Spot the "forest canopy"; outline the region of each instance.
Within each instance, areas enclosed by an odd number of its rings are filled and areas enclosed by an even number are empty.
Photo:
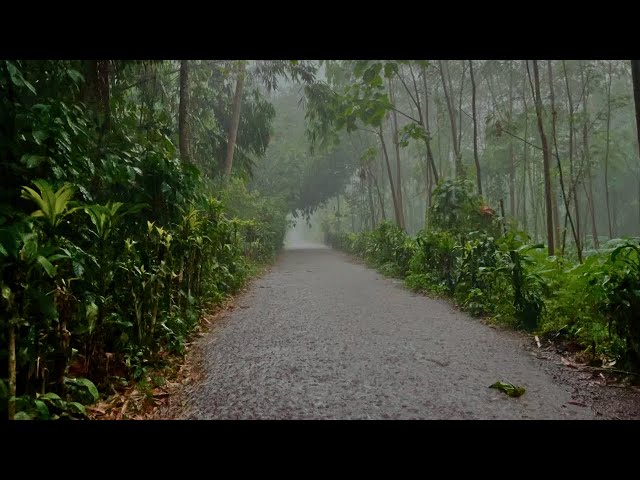
[[[5,60],[0,62],[0,304],[0,416],[11,418],[80,418],[88,416],[86,407],[110,389],[124,388],[132,382],[149,382],[149,372],[170,354],[180,354],[203,313],[240,290],[259,269],[275,259],[292,224],[301,217],[321,225],[324,242],[360,256],[384,272],[402,278],[412,288],[448,296],[469,312],[541,333],[555,332],[576,339],[591,355],[618,359],[631,369],[640,363],[640,134],[640,73],[637,61],[607,60]]]

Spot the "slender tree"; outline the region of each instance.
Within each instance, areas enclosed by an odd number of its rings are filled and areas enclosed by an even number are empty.
[[[473,130],[473,136],[474,158],[476,168],[477,184],[478,191],[479,195],[482,195],[482,189],[481,172],[479,159],[478,155],[477,128],[476,99],[476,87],[473,69],[473,64],[472,60],[469,60],[469,68],[470,76],[472,87],[472,108]]]
[[[180,60],[180,81],[179,104],[179,116],[178,120],[179,142],[180,153],[182,161],[188,163],[191,161],[190,157],[188,121],[189,111],[189,64],[188,60]]]
[[[542,102],[540,92],[540,84],[537,60],[532,60],[533,72],[534,72],[532,89],[534,93],[535,105],[538,128],[542,144],[543,154],[543,168],[545,192],[545,207],[547,230],[548,253],[550,257],[555,254],[554,231],[552,208],[550,169],[550,152],[546,136],[544,130],[543,121]],[[527,62],[527,71],[531,83],[531,73]]]
[[[227,146],[227,151],[225,161],[224,173],[227,178],[231,175],[233,163],[234,151],[236,145],[237,135],[240,118],[241,103],[245,74],[245,62],[241,60],[236,63],[236,81],[235,90],[232,107],[231,123],[228,135]]]
[[[607,213],[609,235],[609,239],[614,237],[611,216],[609,182],[609,157],[610,135],[611,109],[611,94],[612,72],[612,62],[609,60],[608,65],[607,99],[607,111],[606,134],[605,156],[604,161],[604,178],[605,194]]]
[[[571,225],[579,261],[582,262],[582,258],[580,237],[575,228],[571,215],[566,193],[563,176],[562,166],[558,150],[557,142],[556,123],[557,112],[555,106],[555,97],[553,83],[553,73],[551,60],[548,60],[548,72],[550,88],[550,96],[552,115],[552,130],[553,142],[555,149],[555,155],[557,162],[558,173],[562,196],[565,206],[566,214]]]
[[[635,111],[636,123],[636,127],[639,149],[640,147],[640,60],[631,60],[632,74],[632,80],[634,97]]]
[[[462,175],[462,169],[460,163],[460,155],[456,122],[456,118],[453,103],[452,94],[447,87],[447,82],[444,71],[446,63],[439,60],[439,68],[445,100],[449,116],[451,132],[451,143],[453,144],[454,162],[457,177]]]

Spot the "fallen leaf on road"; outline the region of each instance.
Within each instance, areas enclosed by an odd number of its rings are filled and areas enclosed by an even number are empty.
[[[507,383],[498,381],[492,385],[487,388],[492,388],[497,389],[502,391],[511,397],[519,397],[525,393],[525,388],[515,385],[511,383]]]

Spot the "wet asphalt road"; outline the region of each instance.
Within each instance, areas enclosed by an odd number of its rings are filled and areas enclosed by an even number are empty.
[[[319,247],[286,250],[271,271],[253,283],[249,291],[238,299],[236,309],[218,324],[204,346],[204,380],[190,394],[184,418],[197,419],[588,419],[593,417],[592,410],[571,404],[572,389],[522,347],[522,335],[493,329],[454,309],[449,303],[415,294],[401,287],[399,281],[385,278],[375,271],[354,263],[344,254],[326,248]],[[498,380],[511,382],[526,387],[526,393],[521,398],[511,398],[499,391],[487,387]]]

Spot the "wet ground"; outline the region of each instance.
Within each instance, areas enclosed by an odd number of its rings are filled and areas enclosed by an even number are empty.
[[[347,255],[319,246],[307,245],[284,251],[276,265],[236,301],[236,309],[217,322],[200,346],[202,380],[185,390],[178,418],[197,419],[549,419],[640,418],[640,395],[637,390],[607,387],[603,379],[591,372],[579,372],[566,367],[551,347],[538,349],[530,335],[493,328],[456,310],[450,303],[415,294],[403,288],[400,281],[387,278],[351,260]],[[488,386],[498,381],[510,382],[526,388],[525,395],[514,399]]]

